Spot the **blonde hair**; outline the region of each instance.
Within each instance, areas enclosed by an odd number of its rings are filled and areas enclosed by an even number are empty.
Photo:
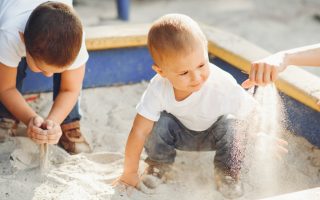
[[[207,48],[207,40],[204,34],[197,23],[194,20],[187,16],[182,14],[167,14],[155,21],[149,31],[148,35],[148,39],[147,43],[149,51],[155,63],[163,61],[165,56],[172,55],[179,55],[191,52],[194,47],[196,42],[202,42],[205,48]]]

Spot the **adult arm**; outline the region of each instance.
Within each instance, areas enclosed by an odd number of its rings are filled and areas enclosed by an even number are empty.
[[[279,52],[270,56],[254,62],[251,64],[251,68],[249,76],[249,79],[242,83],[243,88],[249,88],[255,85],[264,85],[274,81],[277,79],[279,73],[285,70],[289,65],[304,66],[320,66],[320,42],[319,44],[311,45]]]

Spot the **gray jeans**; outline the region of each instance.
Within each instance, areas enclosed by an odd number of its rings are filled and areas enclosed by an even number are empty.
[[[242,133],[236,129],[238,122],[232,115],[226,115],[219,117],[217,121],[209,128],[203,131],[192,131],[187,128],[173,115],[164,111],[162,112],[159,120],[155,124],[151,133],[147,139],[145,145],[145,149],[149,160],[160,163],[172,164],[174,162],[176,154],[176,149],[186,151],[211,151],[215,150],[216,154],[214,160],[214,166],[235,177],[239,172],[244,156],[243,156],[245,148],[245,135],[242,130]]]

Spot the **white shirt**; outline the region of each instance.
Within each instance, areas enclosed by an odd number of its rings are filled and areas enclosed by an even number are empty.
[[[161,112],[165,111],[175,116],[185,126],[190,130],[201,131],[208,129],[221,115],[232,114],[241,119],[243,119],[253,110],[257,103],[253,97],[241,87],[231,75],[213,64],[210,64],[210,73],[208,78],[199,91],[193,93],[188,97],[182,101],[176,101],[172,85],[166,78],[156,75],[152,78],[148,86],[136,108],[138,113],[149,120],[158,121]]]
[[[0,0],[0,62],[10,67],[17,67],[22,57],[26,57],[26,51],[25,46],[22,40],[20,39],[19,32],[24,32],[25,26],[28,19],[31,13],[36,7],[42,3],[47,2],[47,0]],[[79,53],[76,59],[69,69],[75,69],[86,63],[88,59],[88,53],[86,49],[85,42],[85,37],[83,33],[83,39],[81,48]],[[72,6],[72,0],[55,0],[57,1]]]

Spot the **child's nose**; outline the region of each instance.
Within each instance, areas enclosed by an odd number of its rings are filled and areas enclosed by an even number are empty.
[[[193,82],[197,82],[198,81],[201,79],[201,73],[197,72],[193,72],[192,74],[192,78],[191,76]]]

